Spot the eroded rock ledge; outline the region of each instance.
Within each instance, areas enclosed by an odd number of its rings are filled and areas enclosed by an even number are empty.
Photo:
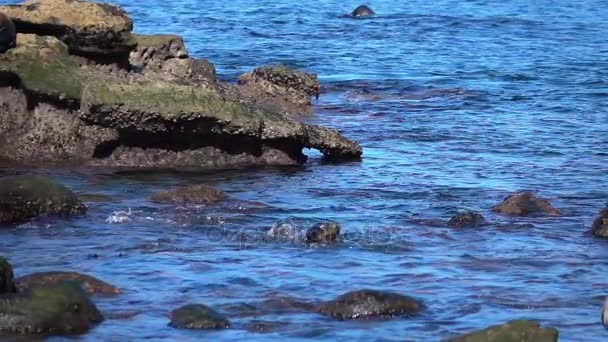
[[[316,76],[281,67],[264,69],[257,79],[242,85],[234,85],[218,81],[215,76],[215,68],[207,60],[190,58],[181,37],[168,35],[148,36],[131,34],[132,23],[124,11],[115,6],[75,0],[30,0],[20,5],[0,6],[0,12],[7,12],[17,25],[17,46],[0,55],[0,158],[27,164],[34,163],[93,165],[136,167],[178,167],[223,168],[274,165],[296,165],[306,161],[302,148],[316,148],[329,158],[360,158],[362,148],[333,129],[300,123],[290,115],[304,113],[310,107],[310,96],[315,96]],[[82,9],[82,19],[72,15],[75,9]],[[276,102],[277,94],[282,94],[280,101]],[[69,12],[63,18],[62,9]]]

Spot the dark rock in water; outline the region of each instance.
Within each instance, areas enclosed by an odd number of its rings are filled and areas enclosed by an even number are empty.
[[[231,325],[228,320],[212,309],[202,304],[191,304],[172,311],[170,326],[175,328],[190,329],[222,329],[227,328]]]
[[[355,10],[352,11],[350,15],[354,17],[365,17],[375,15],[375,12],[369,7],[365,5],[360,5],[362,6],[358,6]]]
[[[558,337],[559,333],[557,329],[553,328],[541,328],[537,322],[521,320],[515,320],[502,325],[494,326],[465,335],[447,340],[450,342],[554,342],[558,341]]]
[[[323,244],[335,242],[340,234],[340,224],[336,222],[326,222],[322,223],[319,223],[307,230],[306,235],[306,243],[319,243]]]
[[[303,115],[312,114],[311,97],[319,98],[320,90],[320,84],[316,74],[312,74],[298,71],[282,65],[255,68],[252,72],[244,74],[239,77],[240,90],[247,96],[251,96],[256,98],[256,105],[260,106],[268,110],[296,115]]]
[[[67,44],[71,53],[82,55],[101,62],[114,62],[122,64],[128,63],[129,52],[134,49],[137,43],[132,37],[133,22],[120,7],[110,4],[106,4],[77,0],[28,0],[17,5],[0,6],[0,12],[5,12],[14,22],[18,33],[29,33],[56,37]]]
[[[121,293],[120,289],[103,281],[91,276],[74,272],[43,272],[32,274],[15,279],[16,286],[19,292],[23,292],[34,287],[45,287],[59,285],[67,281],[79,284],[86,293],[90,295],[117,295]]]
[[[599,215],[594,222],[592,226],[591,232],[594,236],[604,238],[608,238],[608,208],[607,208],[603,210],[602,210]]]
[[[67,282],[57,286],[33,288],[22,294],[10,294],[0,296],[0,332],[15,334],[48,334],[55,335],[84,333],[98,323],[103,322],[103,316],[78,284]]]
[[[604,301],[604,302],[601,315],[601,321],[603,325],[607,330],[608,328],[608,296]]]
[[[513,194],[509,196],[502,202],[492,208],[492,211],[500,214],[512,216],[533,216],[537,215],[560,216],[561,212],[555,208],[545,199],[539,198],[532,192],[525,191]]]
[[[185,186],[172,189],[151,196],[151,200],[156,203],[173,204],[215,204],[228,199],[228,196],[223,192],[205,185],[194,185],[190,186]]]
[[[332,301],[321,304],[318,308],[319,313],[330,316],[340,320],[359,319],[389,318],[396,316],[407,316],[417,313],[423,309],[423,304],[413,298],[398,294],[373,290],[359,290],[361,291],[350,292],[343,295]]]
[[[0,178],[0,223],[18,223],[23,222],[41,215],[59,215],[66,216],[86,213],[87,208],[70,190],[47,177],[31,175],[33,176],[13,176]]]
[[[0,11],[0,53],[4,53],[9,49],[15,47],[16,43],[16,30],[14,24],[8,16]]]
[[[448,226],[456,228],[475,227],[483,225],[487,223],[484,217],[480,214],[473,212],[464,212],[458,214],[451,218],[448,222]]]
[[[0,294],[11,293],[16,292],[14,281],[14,275],[12,266],[5,258],[0,256]]]

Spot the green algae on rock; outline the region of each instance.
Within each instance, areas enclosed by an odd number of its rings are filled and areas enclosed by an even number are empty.
[[[31,274],[15,279],[15,285],[19,292],[24,292],[31,288],[40,287],[46,287],[59,285],[66,282],[72,282],[80,285],[85,292],[90,295],[99,295],[110,296],[117,295],[121,293],[120,289],[114,286],[92,276],[75,272],[63,272],[57,271],[55,272],[43,272]]]
[[[152,195],[151,200],[156,203],[173,204],[214,204],[228,199],[228,196],[223,192],[205,185],[194,185],[190,186],[186,186],[178,187]]]
[[[224,329],[230,327],[230,322],[224,317],[214,310],[202,304],[189,304],[172,311],[171,316],[171,320],[169,324],[171,327],[185,329]]]
[[[482,330],[448,340],[450,342],[554,342],[558,341],[558,337],[559,333],[557,329],[553,328],[541,328],[539,323],[533,321],[519,320],[514,320],[502,325],[493,326]]]
[[[43,214],[51,216],[56,215],[66,216],[82,214],[86,212],[87,208],[69,189],[47,177],[35,175],[24,176],[12,176],[0,178],[0,223],[20,223]]]

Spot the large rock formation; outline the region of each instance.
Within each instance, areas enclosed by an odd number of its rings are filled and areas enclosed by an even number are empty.
[[[228,168],[271,165],[295,165],[305,162],[302,148],[316,148],[329,158],[359,158],[362,153],[361,146],[330,129],[301,123],[262,106],[256,105],[257,99],[252,100],[238,87],[215,80],[213,66],[204,67],[205,61],[189,59],[180,39],[173,37],[131,37],[129,23],[118,24],[125,13],[113,6],[96,4],[92,8],[107,10],[114,24],[91,26],[91,32],[80,28],[89,27],[69,16],[53,21],[40,13],[61,16],[48,0],[39,0],[19,6],[6,6],[20,21],[18,30],[50,35],[17,34],[17,47],[0,55],[0,158],[23,163],[44,163],[138,167],[165,167]],[[83,63],[81,57],[72,54],[83,52],[101,55],[117,51],[126,46],[127,37],[143,45],[131,58],[134,71],[109,71],[99,66],[98,61]],[[108,32],[106,50],[95,48],[96,32]],[[88,6],[85,2],[74,0],[61,0],[56,3],[68,6]],[[147,55],[144,46],[166,56],[160,59]],[[301,89],[307,84],[284,80],[283,84]],[[71,27],[63,34],[57,34],[54,29],[57,25]],[[46,26],[45,19],[60,24]]]

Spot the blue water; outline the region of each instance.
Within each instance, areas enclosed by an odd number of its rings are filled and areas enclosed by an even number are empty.
[[[313,338],[321,340],[433,341],[512,319],[529,318],[559,328],[561,341],[608,341],[608,333],[600,323],[600,309],[608,288],[608,243],[585,235],[597,213],[608,204],[608,133],[608,12],[604,0],[571,1],[525,0],[480,1],[369,1],[378,15],[371,19],[350,19],[343,16],[359,4],[353,1],[296,1],[116,0],[133,16],[137,33],[176,33],[184,36],[191,55],[214,61],[222,80],[234,81],[239,74],[264,64],[279,62],[320,74],[323,90],[312,122],[334,127],[364,145],[364,161],[327,165],[314,150],[308,163],[300,168],[252,170],[246,172],[125,174],[104,170],[35,170],[52,175],[79,192],[109,195],[113,200],[90,204],[88,216],[68,221],[39,221],[1,232],[0,251],[11,258],[18,274],[48,270],[75,270],[90,273],[125,289],[124,296],[96,301],[109,319],[81,339],[89,341],[164,340],[279,340]],[[292,312],[246,315],[238,303],[254,304],[279,296],[311,301],[331,299],[344,292],[364,288],[389,290],[421,298],[429,308],[416,317],[383,321],[339,322],[315,314]],[[339,246],[310,249],[303,245],[264,241],[263,236],[272,223],[289,216],[318,217],[341,221],[346,238]],[[177,185],[202,182],[222,189],[238,200],[264,202],[269,208],[245,202],[216,207],[174,208],[155,205],[148,200],[149,194]],[[233,329],[217,332],[189,332],[168,328],[166,314],[181,304],[201,302],[219,309],[232,320]],[[566,214],[558,218],[503,218],[488,210],[511,192],[524,189],[535,190]],[[467,209],[480,211],[492,224],[479,229],[453,230],[444,226],[451,214]],[[259,320],[278,324],[269,334],[252,331],[247,326]],[[111,222],[116,211],[126,211],[127,222]]]

